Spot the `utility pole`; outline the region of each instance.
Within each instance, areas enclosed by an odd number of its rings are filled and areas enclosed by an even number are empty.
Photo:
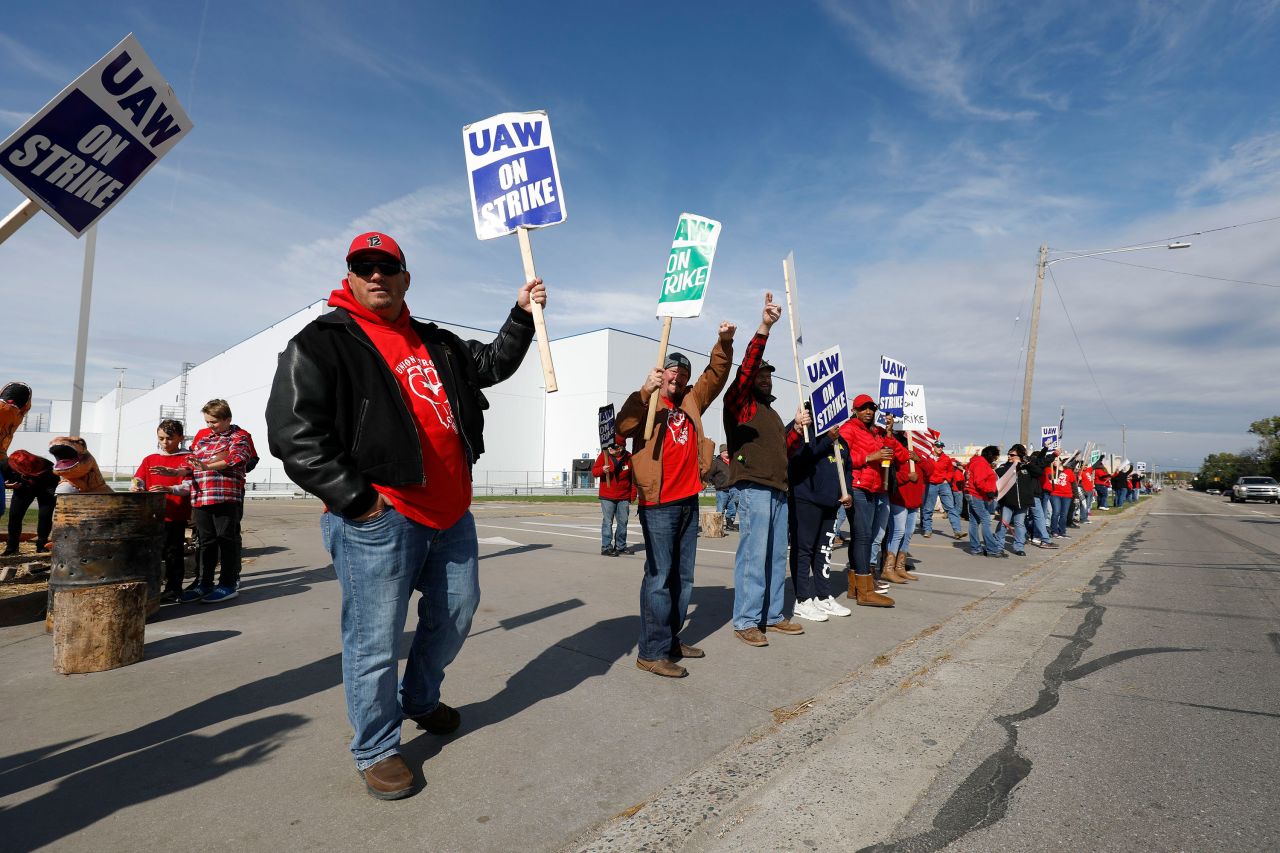
[[[1029,432],[1031,400],[1040,311],[1048,249],[1045,243],[1040,248],[1032,307],[1024,381],[1021,415],[1020,442],[1025,447],[1029,445]]]
[[[127,368],[121,367],[112,368],[118,371],[118,380],[116,390],[117,416],[117,423],[115,449],[115,457],[113,467],[113,483],[118,478],[119,462],[120,436],[122,425],[122,397],[124,376]]]
[[[1122,460],[1127,459],[1127,444],[1126,429],[1125,425],[1122,425]]]

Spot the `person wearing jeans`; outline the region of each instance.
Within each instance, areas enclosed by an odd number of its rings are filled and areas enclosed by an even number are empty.
[[[1005,557],[1001,542],[992,531],[992,519],[997,493],[997,478],[992,465],[999,457],[999,449],[994,446],[987,446],[970,460],[967,471],[967,496],[969,511],[969,552],[975,556],[984,553],[989,557]]]
[[[627,529],[631,501],[636,498],[631,455],[622,447],[622,439],[615,437],[614,441],[602,451],[593,465],[592,474],[598,481],[598,489],[602,512],[601,537],[601,555],[611,557],[627,553]]]
[[[951,486],[951,480],[955,472],[955,464],[953,459],[945,453],[945,442],[935,440],[934,444],[938,455],[934,462],[934,472],[931,476],[920,513],[922,534],[927,538],[932,535],[934,510],[937,500],[941,501],[955,538],[962,536],[962,528],[960,516],[961,503]]]
[[[878,406],[869,395],[861,394],[852,400],[855,415],[840,428],[840,437],[849,449],[851,489],[853,500],[852,538],[849,550],[853,574],[849,576],[848,594],[859,606],[892,607],[895,601],[877,590],[872,568],[872,546],[878,521],[882,512],[887,513],[886,473],[892,469],[884,463],[908,462],[907,450],[888,435],[893,423],[893,415],[886,415],[887,428],[882,428],[874,424]]]
[[[687,653],[681,654],[678,633],[686,621],[693,587],[699,518],[697,495],[655,506],[640,505],[639,516],[646,557],[640,597],[641,631],[638,652],[640,661],[663,661],[677,667],[668,657],[698,657]]]
[[[1008,461],[997,469],[997,477],[1004,478],[1010,466],[1017,466],[1015,477],[1009,487],[999,499],[1001,526],[1002,530],[998,533],[1002,553],[1008,537],[1008,531],[1012,529],[1014,537],[1014,552],[1016,556],[1025,556],[1026,522],[1029,510],[1039,505],[1034,495],[1039,473],[1039,468],[1033,455],[1029,460],[1024,445],[1016,444],[1008,450]]]
[[[464,643],[479,601],[477,535],[471,512],[471,468],[484,450],[484,390],[510,377],[519,367],[534,337],[533,308],[546,302],[546,288],[538,278],[523,284],[498,333],[487,343],[463,339],[442,327],[413,319],[404,297],[411,283],[405,255],[394,238],[378,231],[355,236],[346,255],[347,275],[329,296],[331,311],[311,321],[291,339],[280,356],[266,411],[271,451],[293,481],[325,503],[320,527],[340,585],[343,686],[353,736],[350,749],[369,796],[392,801],[413,795],[416,775],[400,754],[401,724],[407,719],[434,736],[458,730],[462,714],[440,700],[445,671]],[[421,592],[406,668],[397,688],[398,654],[411,598]]]
[[[1051,470],[1052,483],[1050,492],[1053,514],[1050,534],[1057,536],[1067,536],[1066,528],[1070,520],[1071,510],[1071,503],[1074,496],[1075,477],[1074,472],[1070,467],[1056,463]]]

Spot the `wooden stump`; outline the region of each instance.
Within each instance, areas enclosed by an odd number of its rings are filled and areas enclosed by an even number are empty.
[[[143,655],[147,594],[147,581],[129,581],[99,586],[57,589],[54,598],[54,668],[61,674],[87,673],[113,669],[140,661]]]
[[[724,514],[720,512],[703,512],[700,517],[701,524],[700,525],[703,537],[708,538],[725,538],[724,525]]]

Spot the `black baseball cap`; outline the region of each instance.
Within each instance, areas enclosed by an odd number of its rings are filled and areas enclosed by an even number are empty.
[[[684,355],[678,352],[669,352],[664,361],[664,369],[668,369],[673,367],[682,368],[691,373],[692,373],[691,361]]]

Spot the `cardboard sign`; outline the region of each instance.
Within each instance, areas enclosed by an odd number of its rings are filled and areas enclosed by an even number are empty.
[[[681,213],[671,247],[657,309],[656,316],[688,318],[700,315],[710,278],[714,256],[721,230],[721,222],[688,213]]]
[[[906,384],[905,389],[902,421],[904,430],[923,432],[928,430],[925,394],[922,385]]]
[[[1136,473],[1145,473],[1147,470],[1147,463],[1140,461],[1136,463],[1134,469]]]
[[[538,228],[562,223],[567,217],[549,121],[545,111],[503,113],[463,127],[463,138],[476,234],[479,239],[487,240],[513,233],[519,228]]]
[[[131,33],[0,144],[0,173],[74,235],[78,237],[118,203],[165,154],[192,129],[192,124],[170,87]]]
[[[1041,447],[1054,449],[1058,442],[1058,427],[1055,425],[1041,426]]]
[[[849,419],[850,413],[840,348],[836,346],[818,353],[804,360],[803,364],[806,377],[811,388],[809,397],[815,434],[820,435],[834,426],[839,426]]]
[[[878,410],[876,414],[876,423],[883,426],[885,422],[884,415],[892,413],[895,417],[895,429],[901,429],[901,423],[904,412],[906,364],[882,354],[880,362]]]
[[[616,439],[616,423],[615,408],[613,403],[599,408],[598,413],[598,423],[600,447],[604,448],[614,443]]]

